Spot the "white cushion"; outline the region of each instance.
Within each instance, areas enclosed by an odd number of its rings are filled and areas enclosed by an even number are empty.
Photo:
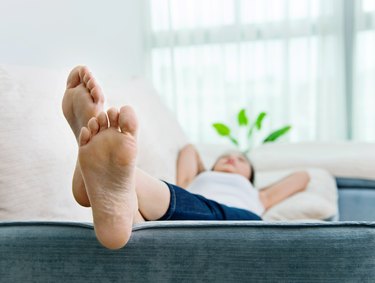
[[[71,194],[71,180],[75,162],[77,147],[74,137],[62,114],[61,101],[64,90],[66,74],[39,68],[8,66],[1,65],[0,70],[0,93],[1,97],[0,114],[0,220],[56,220],[91,221],[91,211],[76,204]]]
[[[375,143],[370,143],[347,141],[339,142],[309,142],[286,144],[266,144],[258,147],[251,153],[251,157],[258,170],[279,170],[298,167],[317,167],[325,169],[335,176],[356,178],[375,179]]]
[[[338,213],[338,194],[335,180],[329,172],[325,170],[316,168],[296,168],[296,169],[273,171],[261,171],[257,173],[256,180],[256,186],[258,189],[263,188],[279,180],[296,171],[305,170],[310,174],[310,181],[305,191],[297,193],[291,196],[267,210],[261,217],[265,220],[294,220],[327,219],[336,216]]]

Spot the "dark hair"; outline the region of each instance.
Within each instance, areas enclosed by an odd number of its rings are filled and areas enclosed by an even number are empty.
[[[241,152],[242,156],[244,156],[247,161],[249,165],[251,170],[249,180],[254,186],[255,176],[255,171],[254,167],[252,163],[246,154],[242,153]]]
[[[249,165],[251,170],[249,180],[254,186],[255,176],[255,171],[254,167],[252,163],[246,154],[242,152],[236,151],[236,153],[238,153],[246,159]],[[216,164],[218,160],[222,157],[226,155],[227,154],[222,154],[224,155],[219,156],[216,160],[211,169],[213,171]]]

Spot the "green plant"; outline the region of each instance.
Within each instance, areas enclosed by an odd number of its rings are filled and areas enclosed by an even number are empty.
[[[248,118],[245,109],[241,109],[237,115],[237,119],[238,125],[240,129],[246,130],[246,136],[245,141],[246,139],[245,145],[241,144],[238,138],[234,138],[231,128],[225,124],[221,123],[215,123],[212,125],[220,136],[228,138],[235,146],[241,149],[245,152],[248,152],[250,149],[250,145],[255,131],[260,131],[262,128],[262,124],[266,116],[266,112],[261,112],[257,117],[255,121],[251,123]],[[292,126],[288,125],[283,127],[272,132],[264,138],[262,143],[267,143],[275,141],[285,134],[290,131],[291,127]]]

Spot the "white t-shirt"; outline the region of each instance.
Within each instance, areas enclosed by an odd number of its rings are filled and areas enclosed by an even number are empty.
[[[187,188],[188,191],[194,194],[202,195],[206,198],[228,206],[244,209],[251,211],[258,215],[262,215],[265,209],[260,200],[258,190],[254,188],[250,181],[243,176],[238,174],[210,171],[205,171],[197,176]]]

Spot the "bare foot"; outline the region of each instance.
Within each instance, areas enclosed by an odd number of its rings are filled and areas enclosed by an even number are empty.
[[[90,118],[95,117],[103,110],[104,96],[101,89],[86,66],[76,66],[71,72],[67,80],[67,88],[63,97],[62,106],[63,112],[78,142],[78,140],[80,131],[83,126],[86,126]],[[77,162],[73,177],[72,187],[73,189],[73,194],[77,202],[83,206],[90,206],[85,187],[81,174],[79,163]]]
[[[108,127],[107,117],[104,112],[100,113],[97,118],[91,118],[88,123],[88,127],[82,127],[79,139],[79,163],[92,209],[96,236],[103,246],[110,249],[117,249],[123,247],[128,241],[132,232],[133,218],[138,210],[137,198],[135,188],[135,166],[137,151],[136,133],[138,128],[136,116],[132,108],[128,106],[120,108],[120,112],[108,114],[110,127]]]

